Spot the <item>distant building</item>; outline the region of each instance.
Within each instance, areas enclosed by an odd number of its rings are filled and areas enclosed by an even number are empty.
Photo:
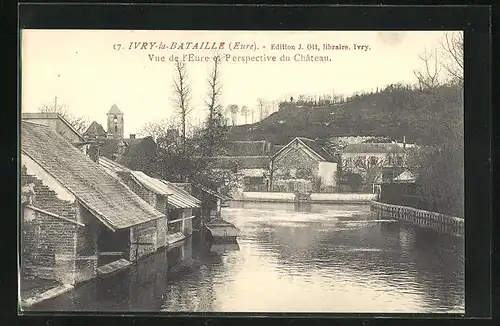
[[[56,131],[60,134],[66,139],[85,153],[86,153],[88,149],[88,145],[83,135],[75,128],[61,115],[57,113],[44,113],[38,112],[34,113],[26,112],[22,114],[22,120],[30,122],[47,126]]]
[[[84,138],[88,140],[95,140],[106,139],[107,137],[107,133],[101,125],[95,121],[93,121],[83,134]]]
[[[338,161],[335,156],[320,145],[314,140],[301,137],[297,137],[284,146],[275,153],[271,159],[272,185],[274,191],[277,185],[280,180],[304,180],[310,182],[312,187],[311,191],[320,192],[329,192],[334,191],[337,185],[337,169]]]
[[[130,138],[124,139],[105,139],[99,149],[100,156],[108,158],[130,169],[144,172],[150,174],[154,173],[154,167],[157,145],[152,137],[136,138],[133,133]]]
[[[342,163],[342,170],[345,172],[364,174],[369,170],[374,168],[391,167],[403,167],[406,163],[407,155],[405,149],[397,144],[389,143],[356,143],[354,144],[350,144],[344,148],[341,155]]]
[[[111,108],[107,114],[107,134],[108,138],[117,139],[124,139],[124,114],[118,108],[116,104],[113,104]]]
[[[215,168],[223,170],[237,170],[241,177],[240,184],[237,188],[236,193],[244,191],[266,191],[266,174],[269,168],[270,160],[272,153],[272,145],[263,139],[262,141],[227,141],[225,144],[225,154],[215,159]]]
[[[23,275],[55,280],[68,284],[75,284],[92,278],[117,264],[128,264],[165,246],[165,228],[160,227],[166,224],[166,214],[157,210],[122,183],[118,182],[88,157],[76,148],[64,137],[50,127],[23,121],[21,125],[21,186],[23,190],[21,214],[21,268]]]

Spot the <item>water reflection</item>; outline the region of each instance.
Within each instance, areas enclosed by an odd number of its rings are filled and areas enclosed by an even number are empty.
[[[224,218],[238,227],[241,233],[237,244],[208,245],[196,234],[177,247],[151,256],[125,271],[98,281],[87,283],[68,293],[32,308],[38,310],[121,311],[168,311],[297,312],[429,312],[464,311],[464,273],[463,240],[402,224],[387,217],[371,214],[368,205],[309,205],[307,210],[300,210],[293,204],[238,203],[223,210]]]

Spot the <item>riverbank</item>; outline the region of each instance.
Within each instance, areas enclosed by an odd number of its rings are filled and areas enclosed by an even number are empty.
[[[433,229],[439,232],[442,232],[461,237],[464,237],[464,219],[462,218],[450,216],[434,212],[428,211],[406,206],[402,206],[377,202],[372,200],[371,205],[371,211],[380,212],[388,215],[393,218],[411,223],[421,227]]]
[[[74,287],[68,284],[64,284],[54,280],[48,280],[37,278],[31,278],[27,279],[21,279],[21,289],[20,293],[21,299],[21,308],[27,308],[31,306],[46,300],[53,298],[66,292],[72,289]]]
[[[335,204],[369,204],[376,199],[376,194],[364,193],[312,193],[310,199],[310,203]],[[296,203],[295,193],[265,192],[243,192],[233,197],[233,201],[267,202],[270,203]]]

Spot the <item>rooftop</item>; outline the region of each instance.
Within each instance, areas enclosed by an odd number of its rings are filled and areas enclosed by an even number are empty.
[[[98,123],[95,121],[93,121],[84,133],[84,136],[106,136],[107,134],[103,127]]]
[[[79,202],[106,225],[113,230],[126,228],[165,216],[143,200],[130,189],[107,173],[86,155],[49,127],[23,121],[21,127],[21,151],[39,165],[60,183],[79,200]]]
[[[351,153],[355,154],[360,153],[401,153],[405,150],[400,146],[396,144],[390,143],[357,143],[355,144],[350,144],[341,152],[346,153]]]
[[[110,110],[109,110],[107,114],[123,114],[118,108],[116,104],[113,104]]]
[[[81,141],[85,141],[85,140],[82,134],[68,121],[60,114],[56,112],[23,112],[22,115],[22,120],[30,121],[36,123],[37,123],[36,120],[50,119],[59,120],[65,124]]]
[[[276,153],[273,155],[275,156],[277,155],[296,142],[300,142],[306,146],[312,151],[319,156],[319,158],[327,162],[331,162],[336,163],[337,159],[329,152],[320,145],[314,140],[308,138],[300,137],[296,137],[291,141],[287,144],[280,148],[275,146]]]
[[[103,168],[110,174],[119,179],[119,173],[122,172],[130,173],[135,180],[137,182],[146,187],[154,193],[168,196],[168,204],[174,208],[196,208],[200,207],[201,201],[191,195],[186,191],[180,187],[175,185],[174,184],[164,180],[153,178],[140,171],[134,171],[107,158],[101,157],[99,160],[99,165]]]

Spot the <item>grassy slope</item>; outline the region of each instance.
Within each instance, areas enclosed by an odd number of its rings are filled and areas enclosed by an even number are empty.
[[[232,127],[228,136],[229,140],[261,140],[265,139],[278,144],[284,144],[294,137],[301,136],[312,138],[326,138],[340,136],[388,136],[395,139],[402,139],[404,135],[409,142],[426,143],[439,142],[446,134],[445,122],[452,125],[453,121],[462,117],[462,106],[459,100],[460,92],[459,87],[441,87],[438,99],[431,93],[419,90],[402,87],[386,88],[382,92],[359,95],[351,98],[343,104],[333,104],[321,107],[306,106],[302,107],[285,106],[262,121],[254,124]]]

